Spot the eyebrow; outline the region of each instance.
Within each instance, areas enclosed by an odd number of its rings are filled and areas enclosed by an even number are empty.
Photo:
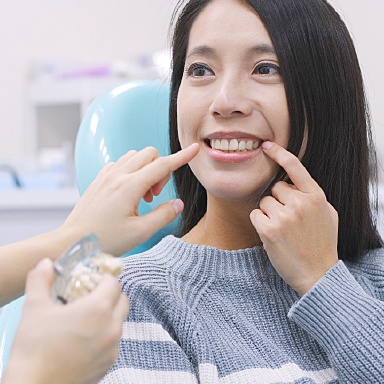
[[[193,56],[199,55],[206,56],[214,56],[215,52],[216,51],[212,48],[208,46],[204,45],[200,46],[197,46],[193,47],[189,53],[187,54],[187,58]]]
[[[268,53],[276,54],[276,52],[273,46],[268,44],[259,44],[261,45],[257,45],[250,50],[251,52],[259,54]]]
[[[187,58],[200,55],[203,56],[215,56],[216,52],[215,49],[206,45],[200,45],[202,46],[197,46],[193,47],[187,55]],[[273,46],[268,44],[259,44],[249,49],[249,54],[263,54],[268,53],[275,54],[276,56],[276,52]]]

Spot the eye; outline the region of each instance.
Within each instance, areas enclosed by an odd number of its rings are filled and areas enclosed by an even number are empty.
[[[273,63],[259,63],[255,68],[253,73],[257,75],[265,76],[269,76],[280,75],[280,67],[277,65]]]
[[[193,63],[187,68],[186,72],[188,76],[199,77],[203,77],[210,76],[214,75],[213,71],[206,65],[201,63]]]

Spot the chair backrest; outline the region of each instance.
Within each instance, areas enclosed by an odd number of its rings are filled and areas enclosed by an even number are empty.
[[[110,161],[114,161],[131,149],[140,150],[147,146],[155,146],[161,155],[169,154],[168,122],[169,98],[170,89],[169,85],[154,81],[133,81],[114,88],[97,97],[91,105],[83,119],[78,132],[75,149],[75,163],[77,183],[81,194],[85,190],[103,166]],[[158,197],[154,198],[153,202],[147,203],[142,200],[139,206],[139,214],[147,213],[160,204],[173,198],[175,194],[171,182],[169,182]],[[173,232],[177,223],[174,222],[154,235],[153,237],[130,252],[126,255],[142,252],[150,248],[166,235]]]
[[[76,178],[81,195],[106,163],[116,160],[130,149],[140,150],[147,146],[155,146],[163,156],[169,153],[168,124],[169,92],[169,86],[155,81],[132,81],[114,88],[98,96],[89,107],[80,125],[75,146],[75,158]],[[6,366],[16,330],[19,323],[24,297],[23,297],[5,306],[0,313],[0,381]],[[159,196],[155,198],[152,203],[141,202],[139,206],[139,214],[145,214],[160,204],[173,198],[174,194],[172,184],[168,183]],[[176,223],[172,223],[157,233],[150,239],[127,254],[127,255],[144,251],[150,248],[166,235],[174,231]]]
[[[9,358],[11,348],[16,332],[20,319],[23,305],[24,301],[24,296],[14,301],[3,307],[0,313],[0,384]]]

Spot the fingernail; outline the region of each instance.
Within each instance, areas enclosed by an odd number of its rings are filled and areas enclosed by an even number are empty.
[[[36,266],[36,269],[43,269],[45,268],[52,263],[50,259],[49,258],[45,258],[41,260],[40,260]]]
[[[266,141],[262,143],[262,148],[266,150],[267,150],[272,147],[273,143],[269,141]]]
[[[172,207],[174,208],[176,215],[179,215],[182,211],[184,207],[184,203],[180,199],[176,199],[172,201]]]
[[[191,144],[190,143],[189,147],[197,147],[200,145],[196,142]]]

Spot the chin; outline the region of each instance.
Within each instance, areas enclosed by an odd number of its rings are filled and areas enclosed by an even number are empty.
[[[223,184],[219,186],[217,185],[211,188],[206,188],[208,194],[215,198],[223,200],[241,203],[250,203],[257,204],[264,191],[265,191],[268,185],[266,184],[257,188],[253,188],[251,189],[249,185],[244,186],[237,184]]]

